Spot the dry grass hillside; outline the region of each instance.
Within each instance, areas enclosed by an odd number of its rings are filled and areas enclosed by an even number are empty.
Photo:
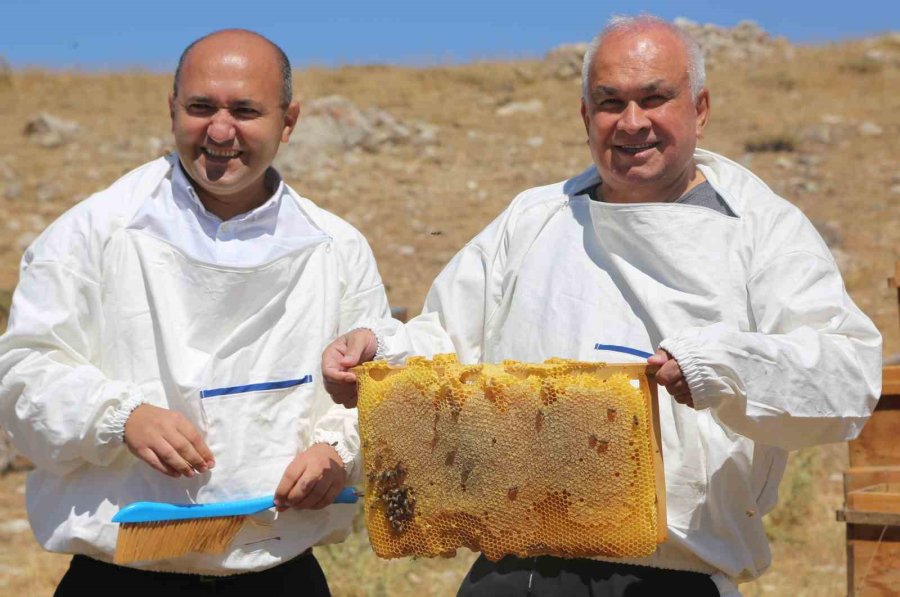
[[[377,66],[303,70],[295,74],[295,88],[305,101],[340,94],[362,110],[377,108],[411,130],[423,122],[422,131],[341,150],[323,150],[287,176],[296,189],[356,225],[372,243],[392,304],[418,310],[431,280],[454,253],[524,188],[564,179],[590,163],[579,113],[579,81],[554,75],[544,60],[427,68]],[[813,47],[796,47],[767,59],[714,61],[709,70],[713,118],[701,145],[744,163],[813,219],[834,251],[852,297],[884,332],[886,356],[900,354],[900,331],[896,295],[885,283],[900,253],[900,35]],[[103,74],[0,70],[0,302],[4,308],[16,283],[18,261],[26,245],[59,214],[130,169],[170,149],[166,100],[171,76],[135,71]],[[845,594],[843,528],[833,518],[840,501],[840,472],[845,464],[845,446],[828,446],[794,453],[779,507],[768,519],[775,563],[768,575],[742,589],[746,595],[836,596]],[[336,595],[452,595],[472,556],[465,553],[450,561],[375,561],[360,531],[344,545],[318,549]],[[68,559],[40,551],[23,522],[23,472],[0,476],[0,594],[50,595]],[[80,128],[51,136],[25,132],[26,124],[43,111]]]

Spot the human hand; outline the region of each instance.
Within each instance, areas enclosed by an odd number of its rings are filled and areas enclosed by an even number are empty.
[[[349,369],[359,364],[373,359],[377,349],[377,339],[371,330],[360,328],[351,331],[339,337],[326,347],[322,356],[322,371],[325,388],[335,402],[349,408],[355,407],[357,403],[357,378]]]
[[[302,509],[320,509],[332,504],[345,485],[347,476],[342,460],[332,445],[317,443],[297,455],[286,469],[275,493],[274,502],[278,511],[284,511],[289,508]]]
[[[124,441],[130,451],[137,457],[158,471],[171,477],[177,478],[181,476],[192,477],[197,473],[204,473],[215,466],[214,456],[193,424],[180,413],[147,404],[142,404],[133,410],[126,422],[124,430]]]
[[[651,371],[655,373],[657,383],[664,386],[670,395],[678,402],[693,408],[694,404],[690,390],[678,363],[669,353],[662,349],[658,349],[647,361]]]

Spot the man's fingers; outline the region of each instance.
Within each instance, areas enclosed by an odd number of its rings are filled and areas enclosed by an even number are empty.
[[[157,446],[153,448],[160,461],[181,475],[190,477],[194,476],[194,469],[167,440],[161,440]]]
[[[669,394],[673,396],[680,395],[689,395],[690,391],[689,386],[683,378],[675,382],[665,386]]]
[[[191,422],[186,419],[182,419],[182,422],[178,426],[178,430],[190,443],[199,456],[204,469],[213,468],[216,464],[216,459],[209,447],[203,439],[203,436]]]
[[[331,479],[327,478],[320,481],[317,485],[317,489],[321,486],[321,493],[316,500],[312,490],[298,507],[314,510],[321,509],[333,503],[341,488]]]
[[[343,489],[342,484],[338,483],[332,482],[320,501],[316,504],[310,506],[311,509],[318,510],[333,504],[338,495],[341,491]]]
[[[168,466],[159,459],[154,451],[148,446],[137,451],[137,456],[150,466],[161,473],[171,477],[177,478],[181,475],[175,470]]]
[[[375,354],[375,338],[374,333],[367,329],[359,329],[351,331],[347,336],[347,349],[340,363],[345,370],[364,362],[371,360]]]
[[[306,464],[304,460],[295,458],[287,467],[275,491],[275,500],[276,507],[280,510],[286,509],[289,505],[289,495],[306,468]]]
[[[651,369],[651,372],[655,372],[660,367],[666,363],[671,357],[665,350],[661,349],[657,349],[654,355],[648,358],[647,362]]]
[[[176,426],[177,431],[189,442],[190,448],[189,452],[193,458],[187,458],[187,455],[179,449],[183,457],[191,463],[194,468],[200,472],[206,472],[207,469],[213,468],[215,464],[215,460],[211,450],[206,444],[201,434],[191,422],[186,419],[182,419]]]
[[[655,377],[658,384],[666,386],[675,383],[683,378],[683,377],[680,367],[674,359],[670,359],[664,364],[660,368],[656,373]]]
[[[321,476],[318,478],[310,478],[309,476],[298,481],[291,492],[288,500],[292,507],[298,509],[308,509],[322,501],[331,485]]]
[[[347,343],[346,336],[341,336],[336,339],[324,349],[322,357],[322,367],[323,371],[341,371],[341,361],[347,351]]]
[[[171,445],[182,459],[187,462],[191,469],[200,473],[206,472],[207,468],[207,460],[200,455],[193,444],[183,435],[176,431],[165,436],[166,441]]]

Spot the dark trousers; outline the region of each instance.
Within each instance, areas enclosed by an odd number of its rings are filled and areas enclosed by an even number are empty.
[[[677,571],[583,559],[567,559],[548,556],[524,559],[508,556],[495,563],[488,560],[482,555],[476,561],[463,581],[457,597],[545,597],[554,596],[577,597],[719,597],[719,592],[709,575],[691,572]]]
[[[312,552],[308,552],[280,565],[263,571],[225,576],[211,576],[145,571],[102,562],[80,555],[74,556],[69,568],[56,590],[54,597],[81,597],[87,595],[93,597],[192,597],[196,596],[243,597],[259,595],[267,597],[331,597],[324,574]]]

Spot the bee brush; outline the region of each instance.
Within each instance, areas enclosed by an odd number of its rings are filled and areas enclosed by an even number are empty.
[[[113,517],[112,522],[121,524],[118,534],[114,562],[120,564],[138,561],[159,560],[178,556],[188,552],[221,553],[226,549],[249,516],[274,507],[274,495],[243,500],[208,504],[174,504],[155,502],[135,502],[122,509]],[[336,504],[352,504],[357,502],[359,495],[353,487],[345,487],[335,499]]]

